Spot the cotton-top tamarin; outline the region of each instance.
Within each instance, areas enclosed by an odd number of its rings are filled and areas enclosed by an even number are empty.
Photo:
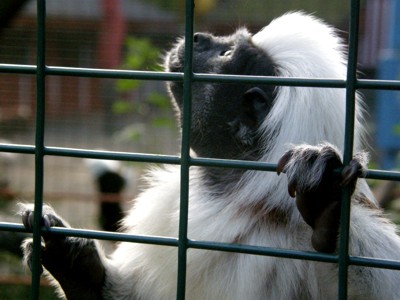
[[[396,259],[400,260],[400,240],[393,224],[383,217],[363,179],[357,180],[365,169],[367,159],[362,147],[362,108],[357,94],[354,159],[345,167],[340,158],[343,149],[345,114],[345,89],[194,82],[192,102],[191,148],[196,156],[277,163],[279,176],[273,172],[220,168],[190,167],[188,235],[189,239],[332,253],[337,252],[338,244],[341,190],[344,185],[353,190],[349,250],[351,255]],[[346,78],[345,48],[334,29],[315,17],[296,12],[283,15],[254,35],[242,28],[229,36],[218,37],[208,33],[196,33],[194,37],[193,68],[195,73],[204,73],[342,79]],[[175,299],[177,280],[177,248],[122,242],[110,257],[105,257],[95,240],[44,234],[42,264],[58,283],[67,299]],[[186,299],[208,300],[279,299],[337,299],[338,264],[195,249],[189,249],[187,258]],[[150,172],[147,178],[148,185],[138,197],[122,224],[125,233],[177,237],[180,195],[180,166],[168,166]],[[400,299],[400,272],[375,268],[350,266],[348,284],[349,299]],[[181,38],[165,56],[165,70],[171,72],[183,72],[184,42]],[[172,82],[167,85],[179,120],[182,116],[183,88],[182,82]],[[43,226],[69,226],[47,205],[43,210]],[[32,207],[25,206],[21,215],[26,228],[31,230],[33,222]],[[25,260],[30,263],[32,241],[24,242]],[[336,169],[343,169],[342,175],[336,176]]]

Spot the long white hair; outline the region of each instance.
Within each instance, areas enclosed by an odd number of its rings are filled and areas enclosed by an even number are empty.
[[[272,58],[277,67],[277,74],[281,77],[293,77],[323,79],[346,79],[347,69],[346,48],[336,30],[319,19],[299,12],[291,12],[276,19],[252,37],[253,43],[260,48],[265,50]],[[328,142],[343,150],[345,115],[345,88],[285,87],[278,87],[275,102],[272,110],[264,122],[262,130],[270,128],[279,128],[278,136],[274,136],[276,147],[280,147],[289,143],[297,144],[301,143],[316,144],[323,142]],[[357,94],[358,109],[356,115],[355,138],[355,152],[361,149],[362,126],[360,120],[362,120],[361,97]]]
[[[327,143],[334,145],[341,152],[343,151],[345,124],[346,102],[346,92],[344,88],[318,88],[312,87],[278,86],[273,106],[259,130],[263,139],[264,154],[259,161],[276,163],[282,155],[291,145],[300,144],[316,145]],[[336,79],[345,80],[347,72],[346,47],[335,29],[318,18],[299,12],[290,12],[276,19],[253,36],[252,41],[256,46],[264,50],[272,59],[276,67],[278,77],[321,79]],[[268,205],[279,206],[285,205],[280,199],[286,199],[287,195],[279,193],[286,192],[282,182],[275,174],[249,171],[244,177],[241,186],[241,191],[244,199],[260,199],[265,197],[266,186],[260,186],[259,182],[267,182],[272,190],[266,192],[271,196]],[[354,151],[362,150],[364,130],[362,124],[363,106],[361,96],[356,94],[357,107],[356,112],[354,138]]]

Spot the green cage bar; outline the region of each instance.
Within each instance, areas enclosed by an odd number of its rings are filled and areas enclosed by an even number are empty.
[[[177,291],[176,295],[177,299],[185,299],[186,285],[186,267],[187,259],[188,239],[187,235],[188,229],[189,184],[190,152],[190,138],[191,116],[191,100],[193,76],[192,61],[194,11],[194,0],[186,0],[185,38],[185,60],[184,67],[183,90],[183,110],[182,131],[181,154],[181,174],[180,205],[179,228],[178,257],[178,266]]]
[[[45,92],[46,86],[45,81],[46,47],[45,42],[46,38],[46,34],[45,30],[46,26],[46,11],[45,0],[37,0],[37,58],[36,81],[37,91],[36,126],[35,149],[35,196],[34,203],[35,207],[34,216],[33,234],[32,279],[32,286],[31,299],[39,299],[40,278],[42,271],[40,260],[41,250],[41,221],[43,201],[44,164],[44,147],[45,113]]]
[[[175,73],[77,68],[69,68],[61,66],[46,66],[46,0],[37,0],[37,65],[22,65],[0,64],[0,73],[12,73],[36,75],[37,93],[36,131],[35,145],[0,144],[0,152],[18,153],[35,156],[35,218],[33,234],[34,244],[31,300],[40,299],[39,291],[41,270],[40,259],[40,236],[46,230],[56,234],[105,240],[133,242],[177,247],[178,253],[177,268],[178,272],[177,289],[177,299],[185,300],[186,262],[188,248],[228,252],[245,253],[251,255],[275,256],[287,259],[301,259],[339,264],[339,299],[347,299],[347,273],[349,265],[400,270],[400,262],[349,256],[348,245],[350,214],[350,196],[348,191],[344,191],[342,205],[340,250],[337,256],[319,253],[243,245],[237,245],[213,242],[189,240],[187,235],[188,223],[189,166],[212,166],[248,169],[263,171],[276,171],[276,164],[247,161],[201,158],[190,158],[190,140],[189,131],[191,119],[191,87],[193,82],[260,83],[291,86],[346,88],[346,116],[344,162],[347,163],[352,158],[354,124],[355,94],[358,89],[377,89],[400,90],[400,81],[392,80],[356,80],[357,46],[360,6],[359,0],[351,0],[348,71],[346,80],[291,78],[202,74],[193,74],[192,65],[192,43],[194,20],[194,0],[186,0],[185,39],[185,64],[183,73]],[[167,81],[182,81],[184,85],[184,110],[181,156],[174,156],[134,153],[77,149],[71,148],[46,147],[44,139],[45,125],[45,81],[47,75],[58,76],[70,76],[100,78],[116,78]],[[179,234],[178,238],[169,238],[153,236],[135,236],[127,234],[68,228],[41,228],[39,221],[42,213],[43,197],[43,184],[44,172],[43,163],[45,155],[54,156],[106,159],[115,160],[172,164],[181,165],[181,196]],[[378,170],[368,170],[365,178],[400,181],[400,172]],[[20,224],[0,222],[0,231],[25,232],[24,227]]]
[[[358,37],[359,19],[359,0],[352,0],[350,10],[349,46],[348,55],[346,86],[346,107],[345,130],[344,145],[343,162],[346,166],[351,160],[353,155],[354,135],[356,96],[357,66]],[[349,267],[349,236],[351,195],[350,188],[345,188],[342,193],[340,231],[339,265],[338,294],[339,299],[347,299],[348,265]]]

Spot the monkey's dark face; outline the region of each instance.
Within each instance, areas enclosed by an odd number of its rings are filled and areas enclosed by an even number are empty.
[[[195,82],[192,87],[192,112],[191,147],[198,155],[206,157],[248,159],[254,158],[259,150],[257,129],[268,113],[272,105],[274,86],[258,86],[246,84],[201,83]],[[261,75],[274,76],[274,65],[266,53],[252,44],[250,34],[245,30],[239,30],[231,36],[217,37],[207,33],[198,33],[194,34],[193,59],[193,72],[198,73],[228,74],[243,75]],[[166,70],[172,72],[183,72],[184,58],[184,41],[180,40],[168,54],[166,58]],[[181,114],[183,98],[183,84],[179,82],[170,82],[169,88],[181,119]]]

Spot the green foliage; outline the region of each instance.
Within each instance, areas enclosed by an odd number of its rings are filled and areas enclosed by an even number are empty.
[[[135,111],[135,108],[133,103],[127,101],[121,100],[114,102],[112,107],[113,113],[118,114],[125,114],[130,113]]]
[[[144,100],[138,98],[136,102],[132,102],[127,100],[121,99],[113,103],[112,109],[114,114],[125,114],[136,113],[144,116],[149,115],[153,112],[154,115],[160,115],[161,113],[170,112],[170,102],[169,98],[165,95],[158,92],[150,92]]]
[[[126,53],[125,60],[123,66],[130,69],[156,69],[158,65],[154,62],[158,60],[160,52],[158,48],[155,47],[149,39],[145,38],[128,37],[126,41]],[[157,70],[160,70],[159,66]]]
[[[394,127],[394,134],[400,136],[400,124],[396,124]]]
[[[166,117],[157,117],[159,118],[154,118],[151,123],[154,127],[173,127],[174,123],[175,124],[171,119],[172,118]]]
[[[170,102],[169,98],[162,94],[155,92],[154,92],[150,94],[148,98],[148,102],[149,104],[159,108],[159,109],[164,111],[168,110],[169,112],[170,108]]]
[[[144,97],[137,97],[134,99],[128,94],[139,89],[145,81],[122,79],[116,81],[116,90],[121,95],[120,99],[114,102],[112,108],[113,113],[118,114],[136,114],[146,119],[146,124],[139,122],[126,127],[116,134],[116,139],[121,140],[137,141],[145,136],[146,126],[150,126],[154,128],[158,128],[167,127],[172,128],[175,124],[172,117],[170,100],[166,95],[156,91],[152,91]],[[150,39],[130,37],[126,41],[126,54],[122,65],[123,69],[136,70],[161,71],[161,66],[158,62],[161,55],[159,49],[153,45]]]
[[[123,69],[132,70],[141,70],[160,71],[161,69],[160,65],[156,63],[160,56],[160,51],[152,43],[149,39],[143,38],[127,37],[125,44],[126,49],[126,53],[122,67]],[[117,91],[124,92],[139,88],[142,82],[137,80],[122,79],[117,81]]]

